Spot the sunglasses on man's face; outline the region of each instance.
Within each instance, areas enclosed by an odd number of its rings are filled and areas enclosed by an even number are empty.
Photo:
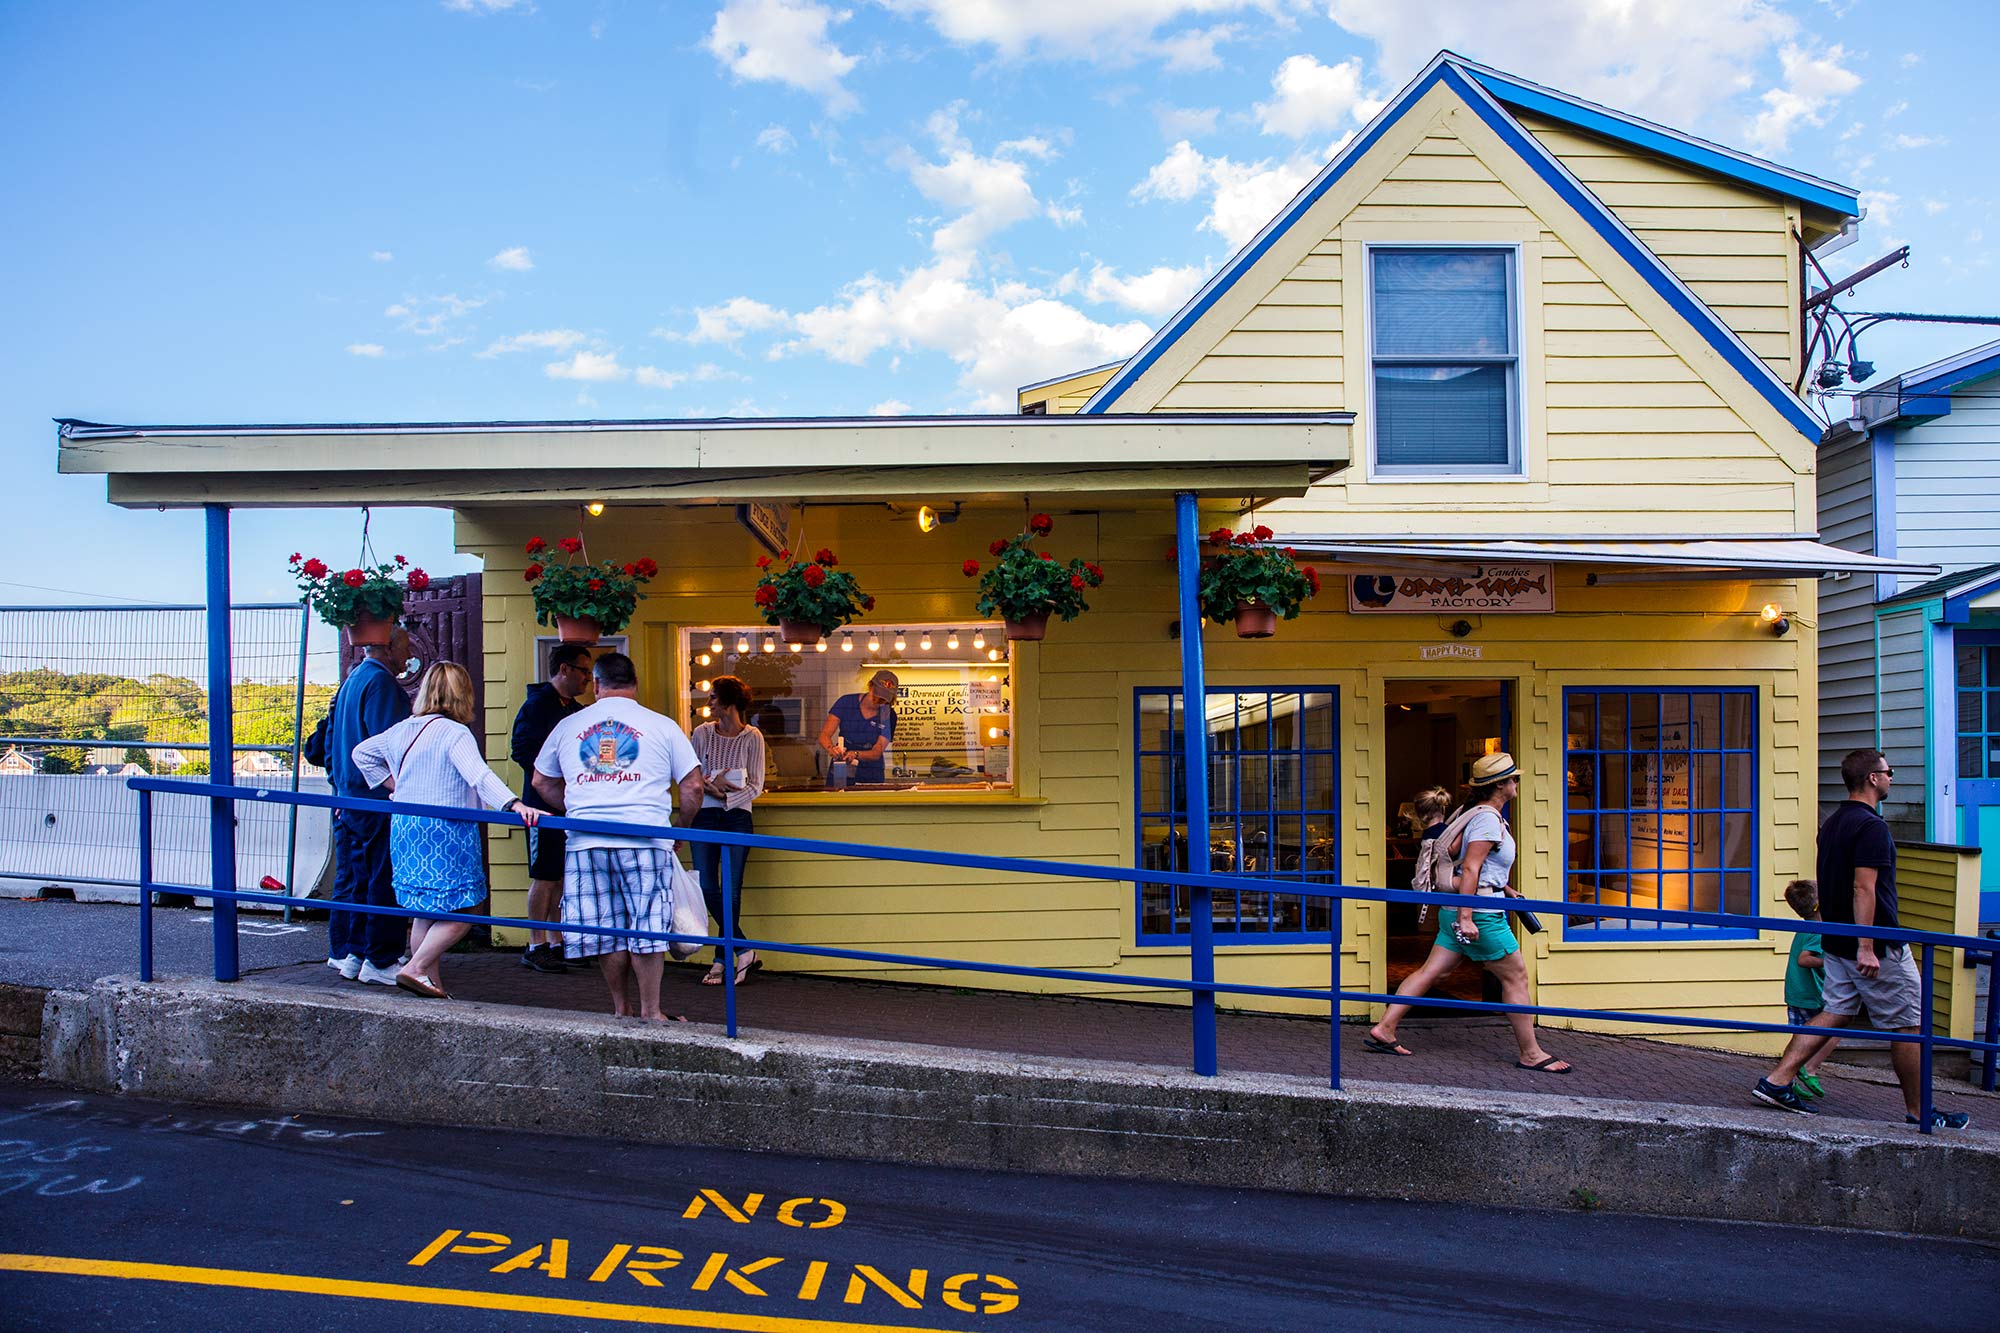
[[[1873,770],[1874,774],[1892,778],[1895,776],[1893,767],[1880,770]]]

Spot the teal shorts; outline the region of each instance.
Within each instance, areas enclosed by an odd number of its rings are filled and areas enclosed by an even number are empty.
[[[1441,913],[1436,943],[1442,947],[1476,961],[1489,962],[1498,960],[1518,951],[1520,946],[1513,932],[1506,912],[1475,911],[1472,916],[1479,933],[1476,941],[1465,945],[1456,938],[1455,929],[1459,914],[1453,909],[1444,909]]]

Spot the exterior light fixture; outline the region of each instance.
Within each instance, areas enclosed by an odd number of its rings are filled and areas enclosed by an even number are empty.
[[[707,718],[712,716],[712,708],[708,705],[703,705],[699,710],[702,717]]]
[[[817,653],[823,653],[827,651],[827,646],[826,642],[823,638],[814,642],[814,651]]]
[[[871,631],[866,644],[867,651],[871,653],[878,652],[881,646],[880,640],[878,635]]]
[[[799,642],[791,642],[787,644],[787,648],[790,653],[797,654],[802,653],[803,649],[803,644]]]
[[[988,657],[990,661],[999,661],[1001,657],[1001,651],[997,648],[988,649]]]
[[[976,650],[983,650],[986,646],[985,637],[982,630],[976,630],[972,640],[972,647]]]
[[[708,653],[701,653],[696,658],[696,664],[703,667],[710,665],[712,660],[712,655]]]
[[[926,629],[920,638],[919,643],[920,650],[928,652],[932,650],[933,642],[930,632]]]
[[[592,517],[601,517],[605,510],[605,502],[597,501],[586,503],[585,510]]]
[[[1774,635],[1781,637],[1788,633],[1791,626],[1790,619],[1778,604],[1771,603],[1763,606],[1759,614],[1761,619]]]
[[[951,629],[947,635],[946,645],[949,650],[957,650],[960,646],[960,639],[956,629]]]
[[[898,631],[893,643],[893,648],[896,653],[900,654],[905,652],[906,648],[906,638],[902,632]]]
[[[765,635],[762,641],[762,652],[766,654],[771,654],[775,652],[775,640],[771,635]]]
[[[724,642],[719,634],[712,637],[709,647],[709,651],[713,654],[720,654],[724,652]]]
[[[853,650],[853,637],[850,632],[843,637],[840,650],[844,653],[851,653]]]
[[[959,516],[960,505],[955,502],[949,513],[927,505],[921,506],[918,512],[918,525],[922,533],[930,533],[940,526],[956,522]]]
[[[695,688],[698,693],[706,693],[710,691],[712,683],[707,679],[699,679],[695,684]]]
[[[739,634],[736,643],[736,650],[738,654],[746,654],[751,651],[751,646],[747,636]]]

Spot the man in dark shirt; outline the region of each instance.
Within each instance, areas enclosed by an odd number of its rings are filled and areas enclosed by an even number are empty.
[[[1818,844],[1818,885],[1823,921],[1897,929],[1894,840],[1878,809],[1893,784],[1894,770],[1879,750],[1863,749],[1848,753],[1840,766],[1848,796],[1820,826]],[[1910,949],[1901,943],[1827,933],[1823,935],[1824,980],[1823,1009],[1809,1024],[1816,1029],[1846,1026],[1865,1008],[1875,1029],[1914,1033],[1922,1022],[1920,977]],[[1791,1085],[1798,1071],[1829,1038],[1798,1032],[1791,1037],[1779,1065],[1752,1090],[1755,1098],[1782,1110],[1811,1113],[1815,1110]],[[1906,1103],[1907,1123],[1920,1124],[1920,1051],[1915,1043],[1894,1042],[1889,1052]],[[1970,1123],[1969,1114],[1932,1110],[1932,1129],[1963,1129]]]
[[[387,645],[370,646],[335,695],[328,727],[328,778],[335,795],[388,800],[388,788],[370,788],[353,761],[353,748],[411,715],[410,702],[397,678],[410,656],[410,636],[398,625]],[[336,861],[331,900],[395,908],[389,847],[389,815],[372,812],[336,809],[331,820]],[[398,961],[408,934],[408,921],[395,917],[330,910],[328,966],[350,979],[394,987]]]
[[[547,738],[563,719],[580,709],[578,698],[591,684],[592,657],[586,644],[563,642],[550,651],[547,682],[530,685],[513,725],[509,755],[524,774],[523,802],[539,810],[558,814],[533,787],[534,763]],[[534,921],[559,921],[567,840],[561,830],[528,829],[531,880],[526,914]],[[521,956],[523,965],[540,972],[567,972],[558,932],[533,930]]]

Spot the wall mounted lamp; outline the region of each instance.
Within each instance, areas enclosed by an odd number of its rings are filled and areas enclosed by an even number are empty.
[[[1775,636],[1781,637],[1788,633],[1791,626],[1791,619],[1777,603],[1770,603],[1763,606],[1760,612],[1760,618]]]
[[[961,502],[954,502],[950,511],[944,511],[929,505],[920,506],[917,522],[921,532],[930,533],[940,526],[957,522],[960,514]]]
[[[586,513],[593,518],[602,516],[606,507],[603,501],[594,501],[586,504],[585,509]]]

